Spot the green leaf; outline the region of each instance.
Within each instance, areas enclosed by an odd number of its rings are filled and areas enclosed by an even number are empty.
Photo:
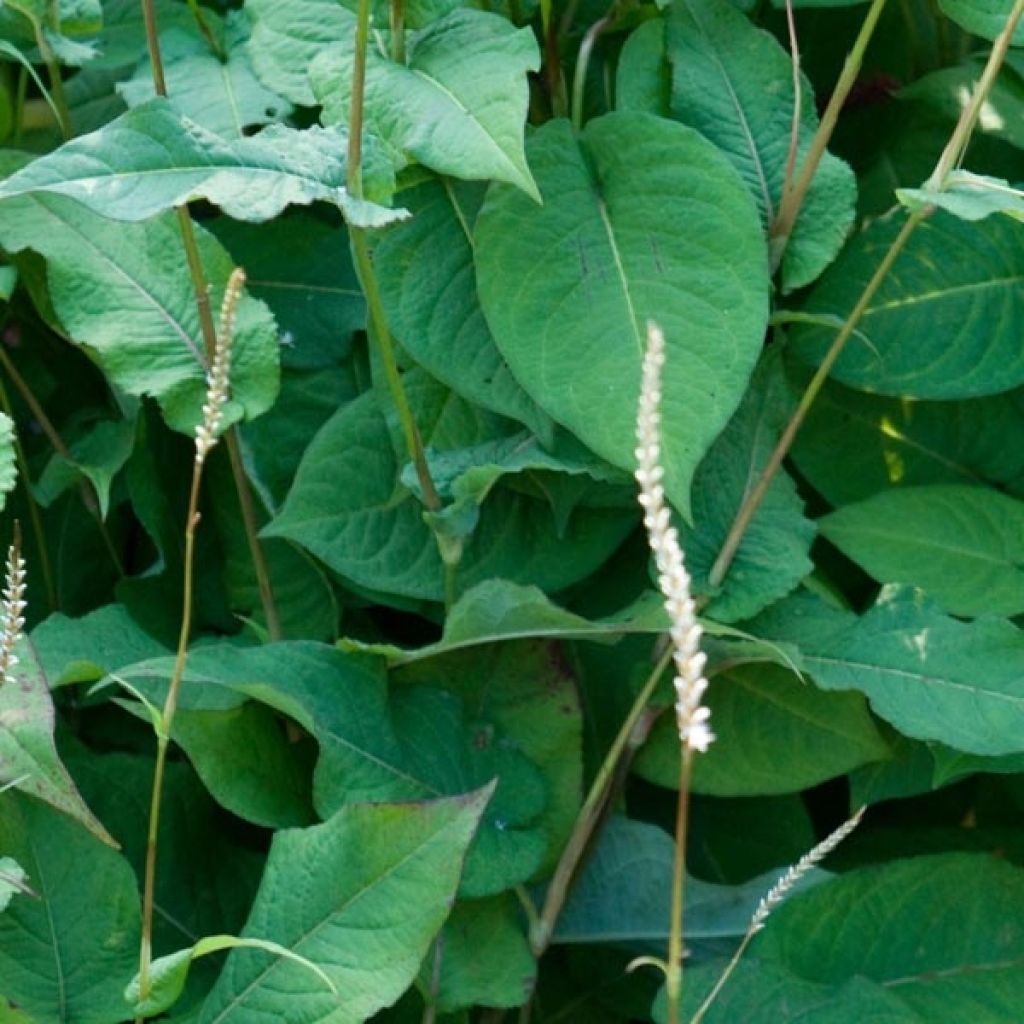
[[[750,948],[751,969],[729,981],[706,1024],[743,1020],[752,1024],[804,1021],[819,1024],[847,1024],[867,1020],[898,1024],[942,1024],[954,1020],[1012,1020],[1024,994],[1024,930],[1020,924],[1024,898],[1024,873],[991,856],[948,854],[902,860],[849,873],[794,898],[778,910]],[[779,979],[783,981],[766,984],[762,972]]]
[[[482,197],[479,187],[460,185],[446,178],[423,182],[401,193],[401,202],[413,216],[408,220],[376,235],[373,256],[388,322],[401,345],[417,362],[463,398],[528,425],[545,440],[551,433],[550,423],[514,379],[494,341],[480,308],[474,269],[473,227]]]
[[[125,997],[132,1007],[132,1014],[140,1016],[154,1016],[166,1011],[180,998],[186,986],[189,970],[193,961],[207,955],[238,948],[259,950],[273,956],[285,959],[305,967],[322,980],[327,990],[337,996],[337,991],[332,981],[316,964],[276,943],[255,938],[242,938],[229,935],[204,936],[190,948],[155,959],[150,966],[150,990],[146,999],[141,1000],[141,982],[138,973],[132,980],[125,991]]]
[[[796,406],[795,397],[783,371],[778,349],[771,349],[762,360],[736,413],[711,447],[694,476],[692,512],[694,527],[683,529],[681,537],[689,573],[693,575],[697,591],[712,594],[706,609],[707,615],[719,622],[732,622],[752,616],[793,589],[814,568],[808,553],[816,531],[813,523],[803,515],[803,503],[786,471],[778,471],[747,529],[720,590],[713,592],[707,579],[736,516],[767,463],[778,440]]]
[[[738,404],[762,344],[767,302],[767,257],[752,199],[728,161],[694,131],[644,113],[626,111],[591,120],[577,140],[567,122],[552,121],[531,135],[527,152],[545,202],[541,207],[510,188],[492,185],[476,225],[478,287],[485,317],[513,373],[538,404],[606,460],[624,469],[634,468],[634,421],[647,319],[654,318],[665,330],[667,345],[662,412],[667,491],[672,502],[688,518],[690,481],[697,464]]]
[[[470,795],[420,804],[381,804],[344,807],[322,825],[275,834],[267,868],[243,936],[270,939],[320,966],[339,990],[340,998],[332,997],[308,970],[284,958],[268,962],[264,953],[235,949],[199,1017],[200,1024],[293,1018],[298,1012],[305,1020],[358,1024],[397,998],[413,980],[429,943],[446,917],[458,882],[462,861],[491,792],[489,788]]]
[[[1003,0],[940,0],[941,11],[969,32],[993,40],[1001,33],[1006,26],[1012,5]],[[1024,25],[1018,23],[1012,38],[1012,45],[1024,45]]]
[[[757,202],[766,231],[778,213],[784,185],[794,103],[790,56],[768,32],[758,29],[728,0],[682,0],[670,7],[666,24],[667,55],[672,68],[671,115],[697,129],[725,152],[742,176]],[[826,152],[815,175],[780,266],[784,292],[810,284],[835,257],[853,223],[856,189],[853,173],[844,162]],[[818,124],[810,81],[801,76],[800,151],[807,149]]]
[[[103,216],[124,221],[144,220],[190,200],[203,198],[221,207],[226,214],[241,220],[262,221],[273,218],[289,205],[326,201],[338,206],[350,222],[364,226],[379,226],[404,216],[403,211],[387,209],[376,202],[350,198],[345,187],[346,136],[343,131],[314,127],[301,131],[275,124],[254,136],[229,141],[181,116],[161,97],[144,103],[89,135],[80,137],[35,160],[0,184],[0,201],[40,193],[67,195]],[[386,200],[394,189],[390,167],[371,147],[364,152],[364,185],[370,200]]]
[[[254,23],[249,51],[257,76],[271,89],[297,104],[313,106],[316,102],[308,77],[308,69],[317,55],[353,36],[355,31],[355,15],[335,0],[249,0],[245,8]]]
[[[940,191],[928,188],[914,189],[897,189],[896,194],[901,203],[911,210],[924,210],[931,206],[938,207],[966,221],[978,221],[994,214],[1002,213],[1018,221],[1024,220],[1024,192],[1012,186],[1004,179],[958,171],[950,173],[945,187]]]
[[[175,717],[172,736],[183,748],[210,794],[221,805],[244,820],[269,828],[279,828],[308,824],[313,818],[308,767],[286,737],[282,724],[267,707],[248,701],[240,707],[221,711],[203,711],[181,710]]]
[[[693,791],[721,797],[774,795],[801,791],[890,754],[859,694],[822,692],[812,684],[777,666],[767,664],[741,666],[713,676],[705,702],[711,710],[716,742],[694,764]],[[637,759],[634,770],[642,777],[668,788],[678,787],[680,738],[672,715],[664,715]]]
[[[908,737],[939,741],[962,751],[985,755],[1024,752],[1024,634],[1008,621],[988,616],[969,624],[948,617],[909,591],[893,590],[861,617],[802,595],[787,599],[747,625],[757,635],[798,644],[805,668],[824,689],[859,690],[867,695],[874,710]]]
[[[121,992],[138,963],[140,916],[136,876],[125,859],[68,818],[33,800],[10,793],[0,797],[0,848],[23,865],[32,888],[39,898],[14,900],[0,918],[0,976],[3,995],[43,1024],[71,1024],[84,1020],[96,1024],[120,1024],[126,1014]]]
[[[209,44],[193,26],[190,30],[173,27],[161,33],[161,52],[166,85],[171,105],[178,113],[212,132],[227,138],[242,138],[245,128],[284,120],[292,111],[291,105],[279,95],[261,85],[252,69],[248,50],[249,26],[244,12],[231,12],[223,26],[211,12],[204,12],[204,18],[221,41],[227,57],[223,61],[212,52]],[[118,93],[130,107],[137,107],[155,96],[151,67],[148,60],[139,64],[131,78],[118,84]]]
[[[423,506],[398,482],[400,468],[377,396],[371,391],[339,409],[309,444],[283,509],[262,533],[294,540],[346,578],[377,591],[437,601],[444,597],[444,569],[433,534],[423,520]],[[578,580],[600,565],[632,526],[636,517],[623,511],[580,508],[573,513],[566,534],[561,536],[544,499],[501,487],[491,495],[480,511],[480,522],[466,544],[458,572],[458,585],[464,589],[495,575],[554,591]],[[406,385],[424,442],[439,450],[465,447],[495,433],[476,419],[478,414],[427,379],[406,374]]]
[[[666,117],[670,116],[671,78],[672,70],[665,52],[665,21],[659,17],[644,22],[630,34],[623,46],[616,71],[616,110],[640,110]]]
[[[536,964],[521,924],[521,908],[514,894],[506,894],[485,900],[461,901],[456,904],[440,935],[441,964],[437,992],[437,1008],[446,1013],[479,1005],[490,1007],[511,1008],[524,1004],[532,993],[536,977]],[[420,970],[420,980],[425,989],[430,990],[434,957],[428,954]]]
[[[834,506],[852,504],[891,487],[944,483],[979,484],[986,481],[1006,485],[1019,492],[1024,476],[1024,449],[1005,444],[1005,438],[1024,428],[1024,395],[1018,392],[956,402],[923,402],[865,394],[828,382],[813,404],[804,428],[799,432],[792,454],[800,473]]]
[[[523,126],[530,102],[526,74],[539,70],[540,62],[535,36],[529,28],[518,29],[504,17],[484,11],[461,8],[453,11],[408,38],[407,66],[385,59],[372,46],[367,53],[363,128],[382,140],[401,162],[415,161],[440,173],[467,179],[496,180],[513,184],[535,200],[540,199],[523,151]],[[309,70],[314,94],[323,108],[324,124],[348,124],[355,48],[352,34],[344,37],[348,45],[331,47],[313,60]]]
[[[10,857],[0,857],[0,913],[6,910],[15,895],[36,895],[28,884],[28,877],[25,871],[17,861]]]
[[[112,382],[132,395],[151,395],[158,400],[170,425],[190,433],[200,418],[207,388],[203,339],[191,279],[183,260],[179,230],[173,213],[142,224],[114,223],[59,195],[38,194],[0,203],[0,243],[9,253],[33,249],[46,258],[50,300],[70,337],[93,353]],[[243,295],[238,307],[232,357],[231,400],[225,412],[226,421],[259,415],[273,403],[278,385],[276,328],[263,303]],[[234,266],[218,242],[197,225],[195,230],[206,277],[218,302]]]
[[[664,943],[669,934],[670,906],[665,894],[671,890],[674,850],[672,836],[654,825],[613,815],[601,831],[592,855],[588,858],[556,925],[553,942],[567,944],[606,942],[629,943],[651,942]],[[685,918],[688,941],[739,937],[744,934],[758,902],[778,876],[775,871],[736,886],[716,885],[688,876],[685,888]],[[810,886],[824,877],[824,872],[812,871],[801,884]]]
[[[1006,391],[1024,382],[1024,356],[1019,345],[1015,325],[1024,313],[1024,258],[1018,225],[1000,217],[969,224],[940,211],[916,228],[895,264],[875,294],[832,372],[835,379],[854,388],[890,395],[929,399],[967,398]],[[847,316],[903,224],[902,215],[876,221],[853,239],[814,289],[801,309],[802,314],[832,318],[838,326]],[[817,364],[834,338],[835,328],[795,323],[791,330],[791,351],[802,360]]]
[[[952,485],[896,488],[844,507],[818,521],[822,534],[876,579],[884,583],[905,583],[923,589],[944,611],[957,616],[998,615],[1010,617],[1024,612],[1024,503],[989,488]]]
[[[12,783],[15,788],[40,800],[73,818],[103,842],[116,846],[115,841],[86,805],[61,760],[54,742],[55,712],[45,677],[29,641],[22,639],[16,647],[18,662],[0,684],[0,785]]]

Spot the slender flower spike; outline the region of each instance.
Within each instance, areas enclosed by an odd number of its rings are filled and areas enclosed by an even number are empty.
[[[708,684],[704,674],[706,656],[699,650],[702,633],[691,592],[691,579],[686,570],[677,531],[671,524],[662,484],[663,470],[660,461],[660,377],[665,358],[665,343],[661,328],[648,321],[647,349],[644,357],[637,424],[636,477],[640,487],[639,501],[644,510],[644,523],[655,559],[669,620],[676,675],[674,682],[677,698],[675,709],[681,741],[690,748],[704,753],[714,738],[709,725],[710,711],[701,701]]]
[[[231,354],[236,310],[245,282],[245,272],[237,267],[230,276],[223,299],[213,361],[207,374],[207,394],[203,409],[203,420],[196,430],[196,462],[202,463],[217,441],[225,404],[229,393]]]
[[[15,648],[21,637],[25,620],[23,615],[26,605],[24,597],[26,582],[25,564],[20,552],[20,539],[16,533],[15,538],[9,549],[6,562],[5,583],[2,593],[3,598],[0,604],[0,686],[8,680],[12,671],[19,661],[15,653]]]
[[[787,894],[810,869],[824,859],[850,835],[860,822],[867,807],[861,807],[852,817],[807,853],[783,875],[761,901],[751,920],[748,934],[752,935],[761,930],[770,914],[784,899]]]

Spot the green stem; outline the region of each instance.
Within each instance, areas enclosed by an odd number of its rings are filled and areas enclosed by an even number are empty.
[[[20,67],[18,75],[15,100],[14,115],[13,145],[16,147],[20,145],[23,130],[28,81],[28,70],[24,67]]]
[[[51,89],[52,98],[58,114],[59,126],[63,140],[68,141],[73,135],[70,113],[64,88],[59,64],[42,30],[42,25],[36,20],[32,21],[35,34],[37,47],[46,67]]]
[[[142,919],[139,966],[140,990],[139,1001],[147,999],[151,991],[152,937],[159,828],[166,758],[186,663],[192,616],[195,535],[199,520],[198,503],[204,462],[197,459],[194,463],[185,531],[184,558],[184,581],[181,625],[173,670],[162,713],[151,798],[144,873]],[[139,1017],[138,1024],[145,1018]]]
[[[868,283],[801,397],[798,405],[754,486],[747,494],[731,526],[728,534],[709,574],[709,581],[713,587],[719,586],[727,574],[744,535],[805,419],[832,369],[867,309],[871,301],[912,233],[928,211],[917,211],[908,218]]]
[[[393,61],[400,64],[405,64],[406,60],[405,31],[405,19],[404,0],[390,0],[389,12],[390,16],[391,44],[391,56]]]
[[[831,138],[843,106],[858,77],[866,50],[887,0],[873,0],[851,50],[847,57],[838,81],[810,145],[797,177],[790,188],[784,191],[778,213],[770,231],[772,268],[773,274],[779,265],[812,181]]]
[[[715,984],[695,1014],[691,1019],[690,1024],[700,1024],[708,1010],[738,965],[756,932],[748,929],[731,959],[717,980]]]
[[[280,621],[274,598],[268,565],[258,534],[258,529],[249,482],[242,462],[236,428],[232,427],[224,435],[229,454],[233,479],[242,515],[243,526],[252,562],[269,637],[273,642],[281,639]],[[209,290],[193,224],[186,205],[175,208],[187,264],[189,269],[207,357],[211,361],[216,345],[216,330],[210,305]],[[153,0],[141,0],[148,49],[155,93],[166,98],[167,91]]]
[[[539,958],[547,949],[576,871],[603,813],[623,756],[635,741],[635,735],[659,682],[672,657],[672,648],[670,644],[662,654],[634,701],[626,718],[601,764],[577,817],[572,833],[564,849],[547,890],[540,916],[531,929],[530,942],[534,956]]]
[[[791,57],[792,82],[794,93],[793,113],[791,123],[790,138],[782,194],[784,195],[792,188],[799,146],[799,138],[802,115],[802,101],[801,64],[797,34],[793,9],[793,0],[786,0],[786,15]]]
[[[421,438],[399,372],[392,339],[385,315],[378,282],[372,262],[364,229],[351,225],[349,229],[354,259],[366,298],[372,333],[380,356],[389,390],[400,422],[408,453],[413,463],[426,507],[431,511],[438,511],[442,505],[431,476]],[[355,198],[363,197],[361,162],[366,59],[369,32],[370,0],[359,0],[357,16],[349,124],[347,182],[348,193]]]
[[[690,786],[693,758],[693,748],[685,744],[681,753],[673,865],[673,881],[670,928],[666,969],[666,992],[668,1008],[668,1024],[679,1024],[680,1001],[682,992],[683,926],[686,851]]]
[[[222,43],[212,30],[197,0],[187,0],[188,6],[199,29],[211,51],[221,62],[226,62],[227,54]]]

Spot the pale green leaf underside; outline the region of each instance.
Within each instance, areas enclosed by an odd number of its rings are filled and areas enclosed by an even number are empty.
[[[551,121],[529,137],[528,155],[545,203],[541,207],[509,187],[493,186],[479,215],[476,230],[478,284],[482,306],[492,332],[515,377],[539,405],[605,459],[625,469],[633,469],[636,400],[648,317],[662,325],[667,341],[662,414],[667,493],[674,504],[688,515],[690,481],[695,467],[740,400],[761,347],[767,310],[767,254],[752,198],[727,160],[694,130],[641,112],[622,112],[591,120],[578,139],[566,121]]]
[[[839,382],[865,391],[925,399],[967,398],[1007,391],[1024,382],[1024,349],[1020,344],[1019,325],[1024,317],[1024,249],[1019,225],[1005,218],[990,218],[971,224],[943,212],[938,212],[917,227],[866,310],[832,373]],[[901,215],[877,221],[855,237],[814,288],[802,309],[802,313],[835,317],[840,324],[849,313],[902,225]],[[792,351],[804,361],[818,362],[836,335],[831,328],[796,324],[791,328]]]
[[[402,217],[405,213],[350,197],[345,186],[347,141],[344,132],[315,127],[301,131],[275,124],[253,137],[228,140],[178,115],[165,99],[156,97],[88,135],[82,136],[35,160],[0,184],[0,201],[44,192],[67,195],[105,217],[127,221],[141,221],[193,199],[207,199],[238,220],[263,221],[273,218],[289,205],[326,201],[338,206],[349,221],[365,226],[379,226]],[[373,158],[365,165],[364,182],[368,197],[386,199],[391,191],[390,168]]]
[[[407,67],[388,60],[371,48],[367,56],[364,127],[402,158],[417,162],[440,173],[467,179],[500,180],[521,188],[534,199],[540,199],[523,151],[523,126],[530,100],[526,74],[539,69],[539,56],[534,35],[528,28],[517,29],[501,15],[461,8],[437,20],[411,39]],[[335,46],[316,58],[309,71],[314,93],[324,108],[323,117],[326,124],[347,124],[351,99],[350,88],[354,50],[350,41],[347,47]]]
[[[269,961],[262,951],[234,950],[199,1016],[199,1024],[272,1024],[299,1016],[309,1024],[361,1024],[377,1010],[393,1002],[411,983],[429,944],[446,917],[458,883],[462,861],[492,790],[488,789],[472,795],[419,804],[347,806],[322,824],[303,830],[285,830],[275,835],[264,876],[242,936],[268,937],[320,967],[338,989],[338,997],[324,990],[324,982],[303,966],[281,958]]]
[[[868,696],[874,710],[908,737],[938,741],[965,752],[993,756],[1024,751],[1024,633],[1007,620],[988,616],[970,624],[944,615],[910,590],[885,591],[882,601],[861,616],[835,609],[816,598],[800,595],[779,604],[752,621],[748,628],[758,636],[795,643],[801,650],[803,667],[823,689],[859,690]]]
[[[821,533],[880,582],[909,584],[921,588],[950,614],[961,616],[993,615],[1014,616],[1024,612],[1024,503],[993,489],[950,484],[899,488],[882,492],[862,502],[841,508],[818,521]]]

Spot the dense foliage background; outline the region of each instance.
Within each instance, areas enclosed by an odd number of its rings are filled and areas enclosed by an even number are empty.
[[[632,479],[636,407],[648,317],[666,331],[662,410],[664,476],[704,619],[714,743],[694,764],[689,821],[684,1018],[696,1012],[777,875],[864,804],[864,823],[772,916],[705,1017],[706,1024],[1017,1022],[1024,998],[1024,339],[1023,52],[1003,27],[1023,4],[996,0],[888,0],[856,5],[614,0],[374,0],[213,0],[1,0],[0,14],[0,485],[4,544],[21,524],[30,634],[0,682],[0,1023],[109,1024],[161,1014],[177,1022],[664,1022],[662,975],[634,959],[665,956],[680,756],[658,597]],[[227,435],[205,462],[195,519],[189,501],[216,311],[236,265],[249,276],[233,332]],[[157,986],[138,1004],[142,887],[158,733],[170,729],[154,894]],[[189,647],[174,716],[164,711],[184,614]],[[372,14],[364,72],[357,26]]]

